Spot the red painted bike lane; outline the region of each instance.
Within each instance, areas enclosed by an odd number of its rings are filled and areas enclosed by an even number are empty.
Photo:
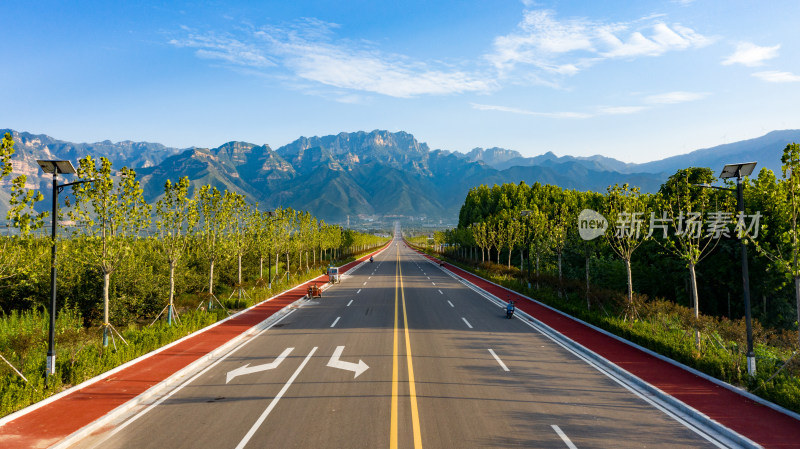
[[[43,448],[51,446],[148,390],[192,363],[257,325],[290,304],[306,295],[306,287],[310,282],[327,283],[327,275],[322,275],[283,293],[205,331],[201,330],[175,345],[143,359],[108,377],[73,392],[23,415],[0,427],[0,447],[5,449],[18,448]],[[339,268],[345,273],[370,256],[368,255]]]
[[[800,421],[721,386],[609,336],[512,291],[444,262],[447,269],[477,286],[503,300],[514,299],[518,308],[546,324],[563,335],[596,353],[629,372],[702,413],[726,427],[744,436],[766,448],[800,448]],[[436,263],[441,261],[424,253],[420,253]]]

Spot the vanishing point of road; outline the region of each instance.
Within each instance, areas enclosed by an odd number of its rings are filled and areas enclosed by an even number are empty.
[[[325,291],[322,298],[306,301],[268,328],[147,407],[140,408],[119,422],[79,442],[76,447],[129,448],[264,448],[425,448],[522,447],[549,448],[670,447],[676,448],[717,446],[690,426],[677,421],[543,335],[522,320],[506,320],[504,311],[396,239],[371,262]]]

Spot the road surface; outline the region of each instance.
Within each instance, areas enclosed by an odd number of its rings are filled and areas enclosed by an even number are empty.
[[[532,447],[538,448],[715,447],[713,442],[659,410],[518,319],[506,320],[504,310],[477,294],[397,240],[380,254],[324,293],[322,298],[309,301],[226,357],[219,360],[157,402],[80,442],[74,447],[131,448],[324,448],[423,448]]]

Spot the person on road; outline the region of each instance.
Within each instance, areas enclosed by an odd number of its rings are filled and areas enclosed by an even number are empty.
[[[507,318],[511,319],[515,310],[515,302],[509,298],[507,305]]]
[[[370,256],[370,262],[371,262],[375,261],[373,260],[373,256]]]

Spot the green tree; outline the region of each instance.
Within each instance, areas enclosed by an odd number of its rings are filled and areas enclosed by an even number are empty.
[[[215,187],[208,185],[204,185],[199,190],[195,199],[197,205],[200,222],[197,233],[198,248],[209,262],[208,292],[209,296],[209,310],[212,306],[214,297],[214,274],[215,266],[220,256],[224,254],[225,244],[224,236],[230,224],[230,214],[223,199],[223,194]]]
[[[188,198],[189,178],[184,176],[176,184],[167,179],[164,188],[164,196],[156,203],[156,226],[158,233],[158,242],[162,252],[166,259],[169,267],[169,298],[167,307],[167,316],[168,324],[172,324],[173,317],[177,316],[174,309],[175,275],[176,265],[185,252],[189,241],[189,237],[193,232],[198,220],[198,212],[195,204],[196,200]]]
[[[651,212],[649,235],[654,234],[656,225],[660,229],[662,246],[685,263],[689,271],[690,279],[691,298],[694,311],[695,322],[699,322],[699,298],[696,271],[696,265],[715,248],[723,235],[727,235],[718,225],[730,225],[732,214],[723,210],[710,210],[715,203],[719,207],[719,202],[713,201],[717,194],[710,189],[697,187],[698,184],[710,184],[714,179],[712,171],[707,168],[689,168],[679,170],[662,185],[655,200],[656,208],[664,215],[657,217],[655,212]],[[704,230],[706,223],[704,219],[710,212],[713,216],[716,232]],[[695,348],[700,349],[700,330],[695,324]],[[668,233],[670,223],[675,227],[673,234]]]
[[[243,195],[235,192],[226,191],[223,200],[223,209],[228,216],[228,230],[230,243],[237,260],[237,304],[242,298],[243,289],[242,268],[242,259],[246,251],[252,244],[251,235],[248,228],[250,223],[249,219],[251,214],[250,207],[247,203]]]
[[[103,276],[103,345],[107,347],[109,329],[111,325],[109,319],[109,288],[111,275],[125,257],[130,254],[141,230],[149,226],[150,220],[150,207],[144,200],[142,190],[134,170],[124,167],[119,171],[119,179],[116,183],[112,177],[112,163],[106,158],[101,158],[98,165],[89,155],[80,160],[77,174],[80,179],[94,181],[76,185],[73,189],[75,204],[69,215],[76,223],[85,243],[86,261],[97,265]]]
[[[625,184],[622,186],[616,185],[609,187],[606,199],[606,210],[609,221],[616,224],[615,228],[605,234],[608,244],[617,255],[622,258],[625,264],[627,279],[627,296],[629,305],[633,303],[633,282],[631,268],[631,261],[633,254],[647,238],[646,227],[644,223],[644,217],[647,210],[647,197],[641,193],[639,188]]]

